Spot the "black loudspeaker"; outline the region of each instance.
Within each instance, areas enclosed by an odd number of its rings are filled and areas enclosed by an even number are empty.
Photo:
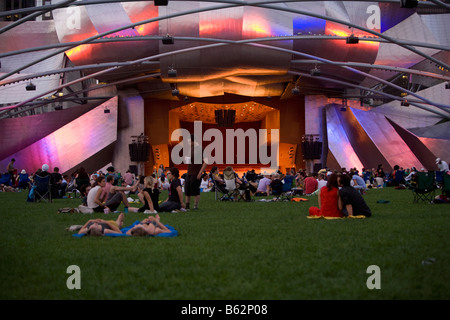
[[[317,141],[311,142],[313,141],[306,141],[302,142],[302,149],[303,155],[305,159],[319,159],[321,158],[322,150],[322,142]]]
[[[131,165],[130,164],[129,169],[131,173],[136,175],[138,174],[138,170],[136,165]]]
[[[313,172],[317,172],[321,170],[322,168],[322,163],[315,163],[314,165]]]
[[[168,0],[155,0],[154,3],[155,6],[167,6],[168,4]]]
[[[147,143],[131,143],[133,144],[129,144],[129,146],[130,160],[134,162],[143,162],[147,161],[150,154],[150,145]]]
[[[236,110],[215,110],[215,116],[216,124],[220,127],[233,127],[236,117]]]
[[[401,0],[400,3],[400,7],[403,8],[413,8],[417,7],[418,3],[418,1],[414,0]]]

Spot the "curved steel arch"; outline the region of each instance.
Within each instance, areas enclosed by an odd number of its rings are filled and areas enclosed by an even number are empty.
[[[448,105],[437,104],[432,102],[427,99],[420,96],[415,93],[375,76],[369,74],[364,72],[345,65],[341,67],[348,70],[365,76],[374,79],[383,83],[396,89],[407,93],[430,104],[442,109],[450,113],[450,106]],[[295,51],[287,49],[275,47],[259,44],[249,43],[249,45],[257,46],[280,51],[287,52],[295,55],[299,55],[311,58],[315,60],[321,61],[328,64],[340,66],[336,62],[326,59],[308,54],[302,53]]]
[[[314,17],[334,22],[358,29],[377,36],[396,44],[425,58],[432,61],[441,66],[450,70],[450,66],[445,63],[407,45],[401,43],[390,37],[374,31],[370,29],[359,26],[349,22],[343,21],[338,19],[300,10],[289,8],[283,8],[267,4],[272,3],[297,2],[298,1],[283,1],[275,0],[263,1],[252,3],[248,3],[244,1],[225,0],[215,2],[224,2],[228,4],[226,5],[217,6],[205,8],[200,8],[183,12],[170,14],[160,17],[144,20],[111,30],[85,39],[81,41],[77,45],[71,46],[68,49],[73,48],[81,44],[87,44],[101,37],[140,25],[167,19],[202,12],[242,6],[252,6],[300,14]],[[1,77],[0,76],[0,81],[24,69],[67,50],[67,49],[62,49],[43,57],[8,73]]]
[[[399,101],[404,101],[403,98],[370,88],[364,86],[358,85],[343,81],[320,76],[318,77],[313,77],[340,84],[341,84],[355,88],[371,92],[387,97],[387,98]],[[418,108],[422,109],[435,114],[443,117],[450,120],[450,113],[439,112],[439,110],[431,109],[426,106],[413,101],[408,100],[408,103],[417,107]],[[311,77],[310,73],[306,73],[294,71],[290,71],[287,73],[291,74],[300,75],[306,77]]]
[[[61,2],[54,5],[54,7],[50,8],[40,8],[36,10],[39,12],[36,12],[14,22],[0,29],[0,34],[1,34],[19,25],[35,18],[46,13],[55,9],[61,8],[66,6],[70,4],[71,3],[78,1],[76,0],[67,0],[62,2]]]
[[[106,63],[94,64],[68,68],[59,69],[25,76],[7,81],[0,81],[0,86],[3,86],[33,79],[39,77],[46,76],[54,74],[77,71],[81,71],[87,69],[129,65],[129,62],[108,62]],[[445,76],[438,74],[425,72],[418,70],[396,67],[373,64],[346,62],[336,62],[336,64],[353,66],[358,67],[367,67],[375,69],[381,69],[390,71],[414,74],[439,79],[445,81],[450,81],[450,76]],[[236,41],[228,40],[209,38],[186,37],[174,37],[175,39],[184,40],[234,44]],[[293,39],[298,39],[297,35],[292,37],[280,37],[258,38],[250,39],[244,41],[250,41],[253,43],[268,41],[272,41],[280,39],[284,40],[292,38]],[[119,37],[114,39],[100,39],[106,41],[101,41],[102,43],[107,42],[137,41],[135,38],[125,38]],[[160,40],[164,37],[158,36],[145,36],[143,40],[153,40],[157,39]],[[60,44],[58,45],[43,46],[47,49],[71,45],[69,44]],[[308,36],[309,39],[322,39],[325,37],[317,36]],[[336,40],[336,37],[330,36],[325,39],[332,39]],[[347,38],[344,37],[338,37],[343,40]],[[25,50],[20,50],[20,53],[24,53]],[[26,50],[27,52],[31,52],[35,50]],[[290,62],[297,62],[294,60]]]
[[[366,73],[348,66],[339,66],[336,62],[300,52],[287,49],[248,42],[249,40],[240,40],[235,43],[242,43],[248,45],[261,47],[291,53],[291,54],[304,56],[321,62],[338,66],[353,72],[358,73],[379,81],[387,85],[407,93],[450,114],[450,106],[435,103],[415,93],[372,75]],[[31,98],[16,105],[0,108],[0,111],[19,108],[27,103],[37,99],[56,90],[60,90],[64,88],[84,80],[109,72],[120,67],[113,66],[113,67],[98,72],[78,79],[66,84],[60,86],[49,91]],[[143,58],[127,63],[127,65],[131,65],[141,63],[141,62],[175,54],[191,51],[220,46],[227,45],[228,43],[219,43],[203,46],[193,47],[170,52],[164,53],[157,55]],[[426,109],[425,110],[436,113],[437,112]],[[420,108],[424,106],[415,105]],[[450,115],[447,115],[446,118],[450,118]],[[329,80],[334,80],[332,79],[325,78]],[[363,87],[367,90],[370,89]],[[439,115],[443,116],[440,112]]]

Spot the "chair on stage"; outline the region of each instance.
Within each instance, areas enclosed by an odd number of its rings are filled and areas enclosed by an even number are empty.
[[[434,171],[427,172],[416,172],[417,185],[412,188],[414,198],[413,201],[415,203],[422,201],[426,203],[432,203],[434,199],[435,195],[436,186],[435,175]]]
[[[37,175],[34,178],[34,202],[42,202],[40,201],[52,202],[51,187],[50,180],[51,176],[49,175],[42,177],[41,177]]]

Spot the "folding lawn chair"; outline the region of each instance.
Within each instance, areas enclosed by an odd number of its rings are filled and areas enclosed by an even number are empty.
[[[442,190],[446,195],[450,194],[450,174],[443,172],[442,179]]]
[[[427,172],[416,172],[417,178],[417,185],[412,189],[414,198],[413,201],[415,203],[422,201],[426,203],[432,203],[435,197],[436,183],[435,178],[434,171]]]
[[[52,202],[51,192],[50,175],[49,175],[45,177],[41,177],[36,175],[34,179],[34,186],[35,184],[34,193],[34,202],[39,202],[43,200],[47,202]]]
[[[285,176],[284,181],[283,188],[281,192],[276,199],[278,201],[289,201],[291,200],[293,196],[292,185],[294,178],[293,176]]]
[[[436,182],[438,186],[438,187],[442,187],[443,185],[443,178],[444,172],[440,171],[436,171],[435,174]]]
[[[229,193],[228,195],[228,190],[225,189],[220,187],[217,181],[212,177],[213,185],[214,183],[215,200],[226,201],[231,200]]]
[[[236,179],[234,178],[232,179],[224,179],[226,184],[226,188],[228,192],[228,195],[238,201],[240,200],[244,200],[243,197],[243,195],[245,191],[243,190],[238,189],[238,187],[236,183]]]
[[[7,173],[4,173],[4,174],[0,176],[0,184],[3,184],[7,186],[11,186],[11,174]]]

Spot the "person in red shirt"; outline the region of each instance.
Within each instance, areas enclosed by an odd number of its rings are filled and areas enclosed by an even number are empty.
[[[318,218],[322,217],[327,218],[343,218],[343,212],[339,208],[339,193],[338,178],[337,174],[332,174],[328,177],[327,186],[321,187],[318,198],[319,207],[313,206],[309,208],[309,218]]]
[[[311,194],[317,190],[318,186],[317,173],[312,173],[306,178],[305,179],[303,183],[303,193],[306,194]]]

